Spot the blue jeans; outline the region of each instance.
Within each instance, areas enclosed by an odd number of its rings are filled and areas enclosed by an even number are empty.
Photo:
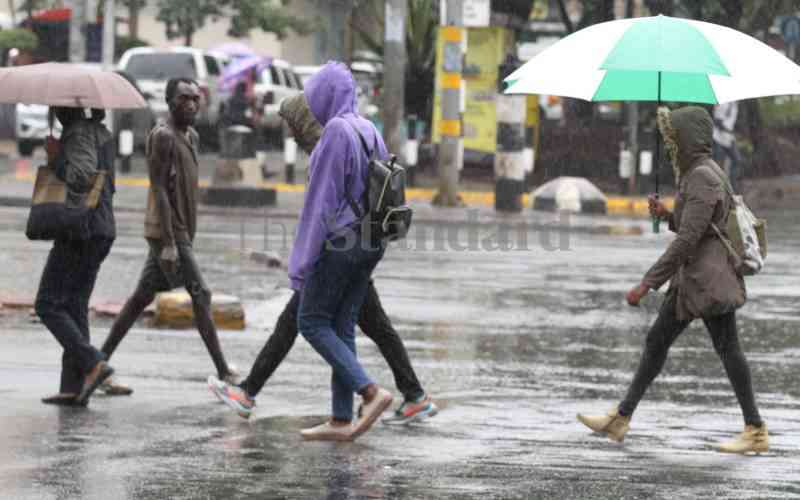
[[[352,421],[354,393],[360,391],[373,382],[357,360],[354,327],[368,288],[370,276],[383,254],[383,249],[367,248],[360,241],[349,245],[345,238],[337,238],[328,243],[311,271],[306,277],[300,296],[298,315],[298,329],[315,350],[326,360],[333,370],[332,378],[333,416],[337,420]]]

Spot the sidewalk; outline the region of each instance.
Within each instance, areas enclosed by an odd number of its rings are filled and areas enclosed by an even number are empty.
[[[38,163],[36,159],[16,159],[13,155],[6,160],[10,163],[0,185],[0,206],[28,206],[30,202],[31,185],[35,179],[35,167]],[[149,180],[140,167],[132,169],[131,175],[117,174],[118,190],[114,206],[119,210],[132,211],[142,210],[146,201],[146,189],[149,185]],[[295,218],[302,207],[305,185],[301,183],[292,184],[264,181],[261,186],[277,190],[278,196],[277,207],[269,207],[270,216],[280,216],[285,213],[287,217]],[[446,222],[448,217],[444,215],[448,209],[436,209],[430,205],[437,191],[430,188],[408,188],[407,199],[417,212],[415,218],[422,216],[430,222],[437,222],[437,211],[443,215],[441,222]],[[645,197],[612,196],[608,196],[608,215],[641,218],[648,218],[647,201]],[[477,209],[483,212],[493,211],[495,197],[493,191],[461,191],[460,194],[467,207]],[[200,187],[204,188],[210,186],[210,168],[206,165],[201,171]],[[221,210],[248,211],[244,209],[204,206],[200,213],[213,213]],[[532,201],[529,194],[525,194],[522,201],[526,211],[530,211]],[[305,178],[304,173],[300,172],[297,178]],[[667,204],[671,205],[673,199],[666,199]],[[264,210],[256,210],[260,215]]]

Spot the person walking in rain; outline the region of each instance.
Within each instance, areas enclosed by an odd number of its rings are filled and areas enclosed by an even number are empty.
[[[674,213],[670,213],[656,197],[650,197],[650,210],[653,215],[665,220],[677,236],[660,258],[645,275],[641,283],[628,292],[626,300],[635,307],[648,292],[670,282],[665,301],[647,335],[641,360],[625,398],[606,415],[592,416],[578,415],[578,420],[594,431],[605,434],[614,441],[623,441],[632,416],[649,386],[662,369],[671,345],[693,320],[702,318],[732,386],[744,417],[744,430],[734,441],[720,445],[719,451],[737,453],[768,452],[768,430],[757,409],[748,365],[739,343],[735,311],[745,303],[746,293],[743,279],[736,271],[724,244],[713,228],[712,223],[724,233],[728,214],[733,202],[724,184],[729,181],[718,165],[711,159],[713,122],[707,111],[700,107],[690,106],[670,112],[665,107],[658,110],[658,124],[670,158],[679,190],[675,202]]]
[[[734,191],[738,193],[740,173],[738,169],[740,161],[740,154],[736,143],[736,139],[734,131],[738,115],[738,103],[734,101],[715,106],[713,110],[714,127],[713,136],[714,145],[713,152],[713,158],[727,173]]]
[[[363,200],[366,191],[369,157],[362,143],[361,135],[370,151],[383,158],[387,155],[386,148],[374,125],[357,114],[354,78],[344,64],[330,62],[309,80],[305,88],[305,94],[310,110],[323,128],[322,136],[310,159],[308,187],[289,264],[290,288],[300,293],[297,323],[299,331],[332,368],[332,385],[333,406],[331,419],[318,426],[300,431],[304,439],[348,441],[356,438],[368,430],[392,401],[390,393],[380,387],[367,375],[356,356],[354,325],[365,296],[372,271],[383,256],[384,246],[362,243],[360,218],[347,200]],[[361,394],[364,402],[362,416],[353,424],[353,393]]]
[[[114,179],[114,145],[112,136],[102,123],[105,113],[98,109],[93,109],[91,119],[85,117],[83,108],[53,107],[50,111],[62,124],[62,133],[59,142],[49,136],[46,146],[48,164],[54,167],[57,176],[65,182],[71,192],[85,193],[91,189],[99,169],[107,170],[107,174],[97,206],[91,213],[89,221],[90,240],[56,240],[49,254],[35,301],[36,314],[64,348],[59,393],[42,399],[43,403],[61,405],[86,405],[92,393],[113,371],[102,354],[90,344],[89,316],[89,302],[101,264],[109,253],[116,235],[115,221],[113,211]]]
[[[404,401],[391,417],[387,418],[385,422],[403,424],[434,416],[439,410],[423,389],[412,367],[404,345],[382,307],[376,288],[370,279],[363,305],[358,316],[358,326],[376,344],[392,370],[397,387],[404,396]],[[272,334],[258,355],[248,376],[238,385],[227,384],[213,376],[209,376],[208,384],[213,393],[244,418],[249,418],[254,408],[257,395],[291,349],[297,336],[297,314],[301,293],[296,291],[279,317]],[[301,93],[282,102],[279,114],[287,124],[298,144],[307,154],[311,155],[322,133],[322,128],[309,107],[305,95]]]
[[[159,123],[149,134],[146,147],[150,182],[146,212],[144,234],[149,247],[149,253],[135,291],[122,308],[102,348],[103,353],[110,358],[131,327],[144,310],[154,299],[157,292],[167,291],[183,285],[191,296],[195,321],[201,337],[211,357],[220,378],[232,381],[234,375],[223,355],[211,311],[211,293],[204,280],[194,255],[193,245],[197,224],[198,182],[198,149],[199,137],[193,126],[199,107],[200,97],[199,85],[194,81],[186,78],[175,78],[167,81],[166,100],[169,106],[170,116],[166,122]]]

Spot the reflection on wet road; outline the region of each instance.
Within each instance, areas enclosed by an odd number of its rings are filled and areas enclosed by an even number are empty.
[[[578,411],[605,411],[621,397],[636,365],[643,337],[659,306],[654,294],[641,309],[624,306],[623,293],[638,280],[669,239],[668,235],[609,236],[580,232],[570,235],[568,251],[466,251],[423,250],[389,251],[375,278],[385,306],[405,341],[416,371],[443,411],[427,423],[404,428],[380,424],[354,444],[302,443],[298,430],[322,419],[329,407],[329,371],[302,338],[259,397],[255,417],[246,422],[215,401],[203,382],[213,367],[196,332],[152,330],[143,323],[129,335],[113,360],[121,379],[137,391],[129,398],[94,398],[88,411],[41,406],[39,396],[55,391],[60,350],[49,334],[23,314],[13,313],[1,317],[0,383],[0,497],[17,499],[306,498],[800,498],[800,332],[800,274],[793,261],[800,239],[800,229],[788,215],[768,214],[773,240],[765,273],[748,280],[750,300],[740,314],[740,336],[749,360],[761,413],[770,426],[772,452],[759,458],[719,455],[711,447],[741,431],[741,415],[723,370],[700,323],[691,327],[676,343],[665,368],[639,407],[624,445],[588,433],[573,418]],[[205,216],[197,244],[199,261],[214,292],[238,294],[246,303],[248,330],[221,334],[227,357],[246,371],[289,297],[281,270],[266,270],[240,257],[239,223]],[[20,239],[25,212],[3,208],[0,231],[6,249],[0,256],[0,290],[33,295],[48,247]],[[121,235],[99,278],[97,300],[120,302],[130,292],[144,260],[139,214],[124,214]],[[392,389],[392,377],[375,346],[359,335],[358,350],[368,372]],[[262,247],[261,226],[253,222],[248,229],[247,247]],[[279,227],[270,225],[268,245],[286,255]],[[96,344],[104,339],[110,321],[100,318],[93,322],[93,338]]]

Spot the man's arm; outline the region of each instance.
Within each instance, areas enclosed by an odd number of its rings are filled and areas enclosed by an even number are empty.
[[[149,176],[156,203],[161,231],[161,242],[165,250],[176,246],[172,223],[172,209],[169,199],[169,185],[172,168],[175,138],[171,132],[163,128],[154,132],[152,147],[148,161]]]

